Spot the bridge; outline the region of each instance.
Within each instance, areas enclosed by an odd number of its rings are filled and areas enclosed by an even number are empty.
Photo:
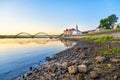
[[[27,37],[32,38],[38,38],[36,37],[42,34],[45,36],[46,36],[51,39],[54,38],[59,38],[59,37],[63,35],[61,34],[62,35],[53,36],[48,34],[44,32],[39,32],[33,35],[29,33],[25,32],[21,32],[17,34],[13,37],[16,38],[17,38],[21,36],[22,35],[24,35],[24,38],[26,34],[27,36],[25,37],[29,38]]]

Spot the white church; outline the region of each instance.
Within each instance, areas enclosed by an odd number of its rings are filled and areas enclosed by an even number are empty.
[[[64,30],[64,34],[65,36],[76,35],[81,35],[83,33],[78,29],[78,25],[76,25],[76,28],[68,29]]]

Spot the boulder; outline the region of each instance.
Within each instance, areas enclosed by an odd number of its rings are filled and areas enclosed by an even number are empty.
[[[49,57],[46,57],[45,59],[46,61],[50,61],[53,60]]]
[[[112,58],[109,60],[114,63],[116,63],[120,62],[120,59]]]
[[[83,65],[78,65],[78,71],[84,73],[88,70],[87,69],[86,65],[85,65],[81,64]]]
[[[49,71],[52,72],[56,72],[58,68],[58,65],[54,64],[52,64],[48,66]]]
[[[64,68],[67,68],[69,64],[68,62],[63,62],[62,65]]]
[[[29,67],[29,71],[32,71],[34,69],[31,67]]]
[[[99,63],[104,62],[105,58],[106,57],[100,56],[98,56],[94,59],[97,60],[95,61]]]
[[[95,71],[91,71],[90,73],[90,77],[93,78],[97,78],[98,76],[96,72]]]
[[[68,67],[68,72],[71,74],[73,74],[77,72],[77,67],[73,65]]]
[[[80,60],[76,59],[72,61],[72,64],[78,66],[76,65],[80,64]]]
[[[86,60],[85,59],[82,63],[82,64],[87,65],[91,64],[93,62]]]

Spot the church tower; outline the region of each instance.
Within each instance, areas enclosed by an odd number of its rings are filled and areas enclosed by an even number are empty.
[[[76,30],[78,30],[78,25],[76,25]]]

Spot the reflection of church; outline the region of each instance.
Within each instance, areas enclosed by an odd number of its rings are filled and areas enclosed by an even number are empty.
[[[64,30],[64,35],[81,35],[83,33],[78,29],[78,25],[76,25],[76,29],[72,28],[73,29],[68,29]]]
[[[76,42],[67,40],[63,40],[62,43],[63,41],[64,46],[69,47],[73,47],[71,46],[75,45]]]

